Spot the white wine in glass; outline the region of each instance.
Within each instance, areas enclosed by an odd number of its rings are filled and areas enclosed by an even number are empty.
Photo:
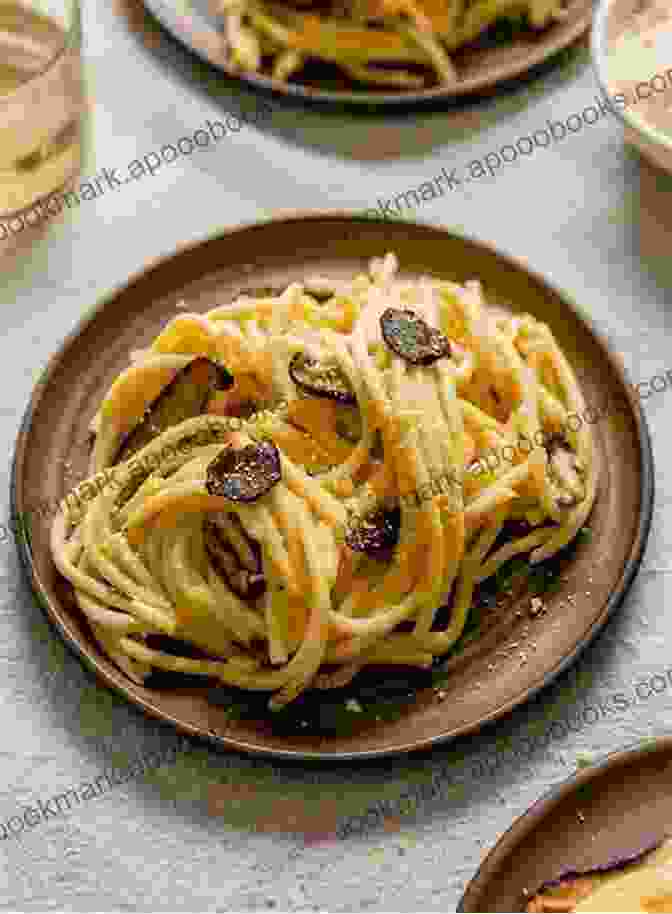
[[[80,164],[80,129],[83,106],[80,49],[81,30],[77,0],[43,0],[38,4],[13,0],[0,0],[0,217],[17,213],[62,187],[78,171]]]

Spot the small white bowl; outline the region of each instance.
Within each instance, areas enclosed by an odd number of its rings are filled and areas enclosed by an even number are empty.
[[[616,21],[624,18],[635,11],[638,5],[638,0],[598,0],[594,13],[591,38],[592,57],[598,81],[604,94],[613,99],[618,90],[613,77],[613,62],[610,66],[609,52],[616,34]],[[669,133],[651,125],[632,107],[613,106],[615,111],[624,124],[625,130],[625,140],[636,147],[652,162],[665,171],[672,173],[672,104],[670,110],[671,125]],[[633,84],[642,85],[636,81],[641,74],[633,71],[632,80]],[[672,101],[672,80],[667,91]],[[652,72],[648,77],[653,78],[656,73]],[[668,68],[672,69],[672,60]]]

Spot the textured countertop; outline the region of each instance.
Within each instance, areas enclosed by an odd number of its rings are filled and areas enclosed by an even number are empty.
[[[8,487],[14,438],[34,381],[58,343],[99,297],[156,257],[226,226],[300,208],[368,208],[470,162],[596,103],[597,85],[585,49],[577,49],[535,82],[459,116],[439,112],[381,119],[305,110],[271,101],[268,116],[147,176],[85,202],[1,250],[0,263],[2,413],[0,431],[5,449],[4,519],[0,532],[0,910],[207,910],[452,911],[485,852],[519,815],[550,786],[573,773],[584,752],[594,757],[666,731],[672,721],[672,663],[665,643],[672,568],[667,546],[672,540],[672,475],[666,449],[671,439],[672,389],[642,399],[655,450],[657,494],[653,529],[641,571],[621,610],[576,667],[526,707],[483,733],[418,757],[348,766],[275,765],[184,743],[175,751],[175,735],[96,684],[50,630],[26,586],[8,525]],[[624,147],[621,127],[613,115],[601,114],[595,124],[417,207],[417,219],[455,227],[523,258],[583,304],[623,358],[632,381],[645,381],[672,368],[667,343],[672,326],[667,310],[672,280],[668,253],[672,182],[656,174]],[[143,19],[140,8],[99,3],[85,10],[86,73],[93,106],[87,129],[85,176],[118,168],[241,108],[253,110],[261,98],[214,76]],[[16,818],[28,806],[42,811],[34,825],[20,828]],[[129,762],[154,750],[161,762],[131,771]],[[52,799],[77,787],[67,803]]]

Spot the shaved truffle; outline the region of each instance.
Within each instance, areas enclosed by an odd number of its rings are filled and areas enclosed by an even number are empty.
[[[546,893],[548,898],[553,900],[553,910],[558,911],[559,898],[552,890],[563,889],[567,894],[567,911],[572,911],[576,903],[596,889],[596,884],[591,878],[613,872],[641,862],[648,854],[659,848],[665,839],[664,835],[646,836],[637,846],[613,852],[606,861],[584,869],[569,867],[564,869],[554,878],[546,881],[538,888],[534,896],[530,899],[527,907],[527,911],[547,911],[544,901]]]
[[[215,521],[211,520],[204,525],[204,544],[209,557],[216,570],[226,581],[231,590],[242,599],[252,601],[262,596],[266,589],[266,584],[260,560],[257,561],[257,568],[253,571],[243,567],[237,554],[223,535]]]
[[[451,354],[450,342],[447,337],[435,328],[429,326],[424,320],[409,309],[404,310],[389,308],[380,317],[380,324],[384,341],[397,355],[414,365],[427,365]]]
[[[374,556],[393,548],[398,541],[401,517],[401,510],[397,507],[390,509],[380,509],[363,518],[359,518],[357,523],[347,530],[345,538],[346,543],[353,551],[362,552]]]
[[[206,488],[209,494],[227,498],[232,501],[246,503],[255,501],[270,491],[281,480],[281,466],[279,452],[273,443],[265,441],[248,445],[240,449],[229,447],[221,451],[206,468]]]
[[[175,425],[202,414],[212,393],[231,386],[231,377],[226,370],[206,357],[197,357],[182,369],[150,405],[141,421],[124,439],[115,461],[117,463],[126,461],[156,437]]]
[[[296,386],[302,390],[315,396],[327,398],[343,404],[353,404],[357,401],[349,382],[335,362],[330,360],[318,360],[304,353],[296,353],[292,358],[289,365],[289,374]]]

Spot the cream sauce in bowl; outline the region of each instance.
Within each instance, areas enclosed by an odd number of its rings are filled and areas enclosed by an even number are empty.
[[[667,0],[612,0],[606,12],[606,20],[601,22],[598,14],[595,27],[603,32],[594,41],[597,68],[614,106],[626,123],[626,140],[634,144],[660,167],[672,172],[672,4]]]

